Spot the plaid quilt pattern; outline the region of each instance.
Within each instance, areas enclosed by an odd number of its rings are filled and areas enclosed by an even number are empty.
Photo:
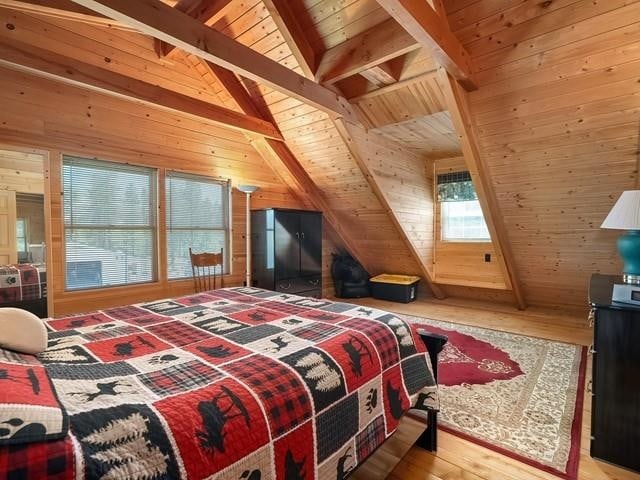
[[[130,478],[134,480],[267,478],[277,480],[326,478],[325,472],[335,472],[339,455],[349,455],[349,471],[373,452],[395,430],[399,416],[427,395],[434,401],[418,408],[437,409],[437,391],[427,354],[422,346],[402,350],[399,343],[420,338],[399,319],[378,320],[352,306],[243,287],[217,290],[203,294],[119,307],[77,316],[46,321],[51,333],[49,348],[38,357],[68,417],[70,428],[65,439],[0,447],[0,478],[66,480],[88,478]],[[28,356],[16,356],[0,349],[0,361],[19,360],[29,366]],[[228,314],[216,311],[219,306],[228,309]]]
[[[357,454],[359,462],[361,462],[374,452],[377,447],[384,441],[385,435],[384,416],[380,416],[375,419],[361,432],[356,436]]]
[[[29,264],[10,265],[0,266],[0,305],[9,303],[13,303],[22,301],[35,300],[46,297],[46,270],[40,267]]]
[[[70,437],[59,440],[29,444],[13,445],[2,448],[6,451],[0,456],[0,472],[3,472],[3,478],[10,480],[44,479],[51,480],[71,480],[75,478],[73,445]]]
[[[179,321],[172,321],[164,323],[147,327],[147,330],[158,337],[176,346],[185,346],[200,341],[205,340],[211,336],[208,333],[195,327],[192,327]]]
[[[216,380],[222,378],[223,374],[219,371],[198,361],[194,360],[186,363],[166,368],[162,370],[138,376],[142,383],[157,395],[163,397],[178,393],[192,390],[212,383]]]
[[[225,369],[236,378],[251,386],[263,402],[274,437],[278,437],[299,425],[312,416],[311,399],[307,393],[302,382],[291,370],[281,363],[263,356],[256,356],[229,364]]]
[[[379,329],[373,321],[361,319],[350,319],[341,324],[355,330],[361,331],[367,336],[369,340],[373,342],[378,352],[384,370],[388,369],[399,362],[399,344],[393,332],[389,329]]]

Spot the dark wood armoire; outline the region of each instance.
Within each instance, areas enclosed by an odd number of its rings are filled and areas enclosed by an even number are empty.
[[[252,249],[252,285],[258,287],[275,291],[319,298],[322,293],[322,212],[282,209],[264,209],[251,211]]]

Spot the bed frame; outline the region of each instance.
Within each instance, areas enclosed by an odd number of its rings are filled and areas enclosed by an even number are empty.
[[[48,317],[47,312],[47,297],[33,300],[26,300],[17,302],[5,303],[0,304],[0,308],[9,307],[22,309],[30,312],[43,319]]]
[[[422,332],[420,334],[422,340],[427,347],[431,362],[435,381],[438,382],[438,357],[448,340],[446,336],[434,333]],[[416,445],[429,451],[435,452],[437,449],[437,411],[428,411],[428,425],[423,434],[417,440]]]

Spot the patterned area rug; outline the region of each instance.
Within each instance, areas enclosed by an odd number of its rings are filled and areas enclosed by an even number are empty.
[[[586,347],[480,328],[402,315],[409,322],[423,324],[425,330],[446,335],[450,339],[440,356],[439,373],[441,411],[439,419],[442,429],[555,475],[572,480],[576,478],[579,457],[586,358]]]

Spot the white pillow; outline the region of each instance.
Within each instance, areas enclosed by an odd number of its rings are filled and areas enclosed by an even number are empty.
[[[22,309],[6,307],[8,308],[0,308],[0,348],[12,350],[22,353],[31,354],[36,354],[44,351],[47,347],[48,336],[46,328],[42,320],[32,313]]]

